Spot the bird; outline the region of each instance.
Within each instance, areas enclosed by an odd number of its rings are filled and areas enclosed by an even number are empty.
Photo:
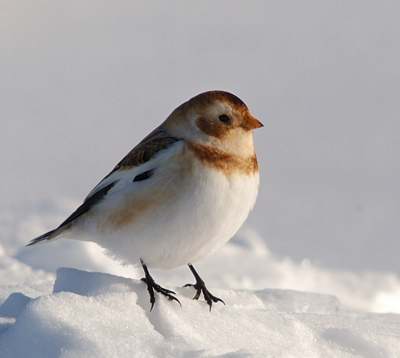
[[[93,241],[126,263],[141,264],[145,277],[141,279],[147,286],[152,310],[156,301],[156,292],[180,304],[175,292],[159,285],[150,274],[150,268],[171,269],[187,264],[194,277],[196,283],[184,285],[195,288],[194,300],[198,300],[202,294],[211,311],[212,303],[225,302],[211,293],[192,264],[217,250],[232,238],[246,220],[256,201],[259,185],[259,168],[254,145],[253,130],[263,126],[240,98],[227,91],[213,90],[196,95],[177,107],[163,122],[132,149],[89,193],[78,208],[56,228],[30,241],[27,246],[60,238]]]

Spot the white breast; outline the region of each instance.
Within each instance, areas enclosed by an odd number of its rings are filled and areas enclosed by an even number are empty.
[[[195,174],[195,179],[187,186],[182,194],[182,198],[173,205],[172,210],[180,213],[179,216],[173,216],[170,221],[174,227],[170,229],[165,242],[162,260],[162,266],[171,266],[180,265],[195,261],[213,252],[232,238],[244,222],[255,203],[258,189],[259,178],[258,174],[249,176],[245,175],[233,175],[228,178],[224,175],[217,171],[200,167]]]
[[[193,262],[209,254],[231,239],[246,219],[255,202],[258,190],[259,178],[258,173],[249,175],[234,173],[228,177],[219,171],[206,167],[196,160],[191,166],[190,173],[178,169],[172,160],[170,166],[165,166],[151,185],[162,189],[163,196],[158,204],[143,213],[129,224],[120,229],[104,230],[98,231],[90,238],[127,262],[136,264],[141,257],[150,267],[171,268]]]

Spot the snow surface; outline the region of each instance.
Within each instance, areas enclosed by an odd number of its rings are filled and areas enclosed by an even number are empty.
[[[366,311],[385,312],[399,312],[400,283],[395,275],[375,273],[358,274],[324,269],[307,262],[297,263],[287,258],[279,258],[268,250],[263,239],[249,228],[244,228],[236,238],[213,256],[199,263],[196,267],[213,293],[225,300],[226,306],[214,304],[211,314],[204,300],[192,301],[193,289],[181,287],[194,280],[186,267],[169,271],[153,270],[153,275],[160,284],[177,292],[183,307],[158,295],[155,307],[151,313],[146,286],[139,279],[143,274],[135,267],[123,265],[94,244],[63,240],[30,248],[23,247],[26,237],[30,237],[47,228],[48,222],[59,219],[69,208],[69,203],[57,206],[49,205],[38,214],[27,215],[23,224],[17,224],[10,219],[1,229],[10,234],[3,237],[0,253],[0,357],[187,357],[206,357],[213,356],[236,357],[400,357],[400,315],[393,313],[374,313]]]
[[[147,289],[142,282],[113,275],[63,268],[58,270],[53,293],[32,299],[20,293],[14,293],[2,305],[0,311],[2,316],[17,321],[3,321],[0,339],[0,357],[165,357],[207,357],[211,356],[240,357],[256,356],[268,357],[398,357],[400,353],[400,315],[361,313],[346,310],[334,296],[286,290],[240,290],[214,289],[214,293],[224,298],[228,305],[215,305],[210,313],[205,302],[192,301],[192,288],[176,288],[182,306],[162,298],[158,298],[154,310],[150,312]]]

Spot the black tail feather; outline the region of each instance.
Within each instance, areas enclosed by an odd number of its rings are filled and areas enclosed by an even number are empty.
[[[29,242],[26,246],[31,246],[40,242],[51,239],[58,235],[59,231],[58,229],[55,229],[37,237]]]

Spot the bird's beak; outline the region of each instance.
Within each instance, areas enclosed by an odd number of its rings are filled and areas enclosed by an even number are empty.
[[[249,113],[246,117],[245,122],[245,128],[249,130],[260,128],[264,126],[257,118],[250,114]]]

